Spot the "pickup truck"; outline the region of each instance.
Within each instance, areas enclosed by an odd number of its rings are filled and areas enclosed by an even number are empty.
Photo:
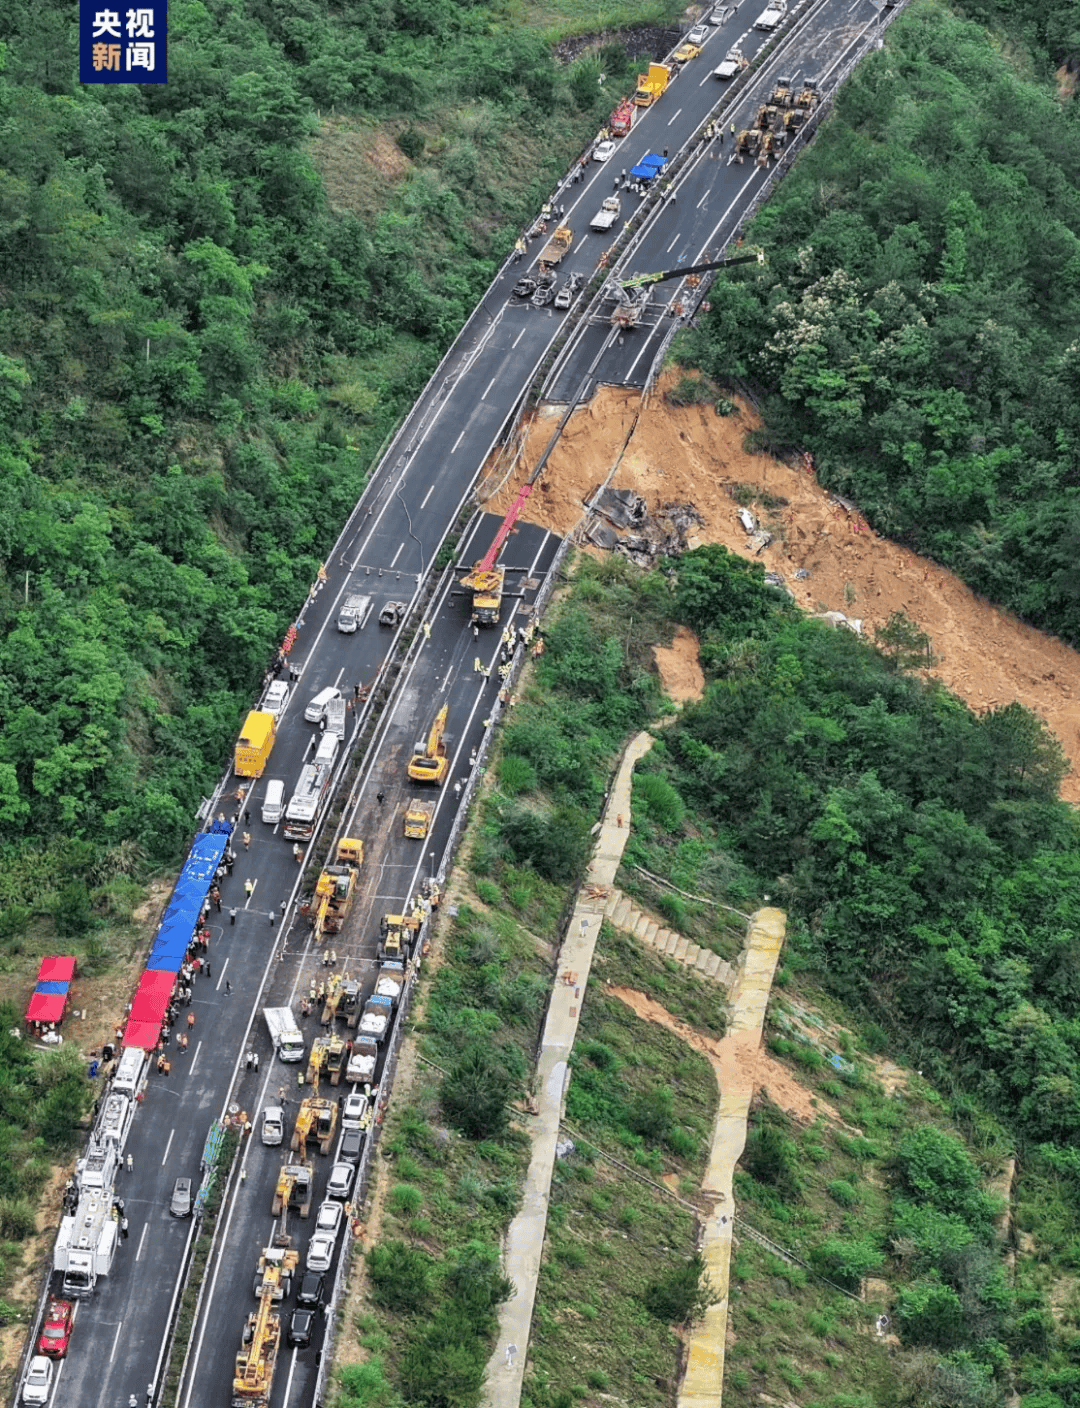
[[[730,79],[737,75],[740,71],[748,66],[748,62],[737,45],[729,50],[724,59],[713,71],[713,77],[724,80]]]
[[[349,594],[339,610],[336,622],[336,627],[339,632],[348,634],[355,633],[364,623],[373,603],[370,595],[356,594]]]
[[[771,0],[768,6],[754,23],[754,28],[760,30],[768,32],[776,30],[787,16],[786,0]]]
[[[600,209],[594,216],[590,222],[590,229],[597,231],[608,231],[617,223],[621,214],[621,202],[617,196],[612,195],[605,198]]]

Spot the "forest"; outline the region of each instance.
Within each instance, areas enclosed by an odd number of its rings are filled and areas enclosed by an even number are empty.
[[[12,943],[32,911],[72,938],[130,910],[136,879],[180,855],[260,678],[384,444],[484,288],[518,226],[597,122],[597,56],[559,67],[541,35],[493,4],[355,4],[328,14],[323,5],[179,1],[170,7],[170,76],[162,87],[81,88],[76,79],[77,15],[14,0],[0,12],[0,462],[6,490],[0,517],[0,930]],[[334,208],[313,154],[327,108],[397,135],[403,178],[366,195],[366,214]],[[616,46],[612,73],[628,63]]]
[[[718,281],[709,295],[713,307],[682,352],[713,375],[743,380],[760,396],[766,424],[757,441],[775,450],[810,449],[823,484],[853,498],[880,532],[951,568],[979,592],[1074,645],[1080,645],[1080,424],[1076,330],[1080,316],[1080,130],[1068,66],[1080,49],[1080,22],[1071,3],[964,3],[951,9],[935,0],[919,0],[890,30],[886,47],[861,64],[838,96],[834,112],[758,216],[748,236],[766,249],[769,263],[764,274]]]

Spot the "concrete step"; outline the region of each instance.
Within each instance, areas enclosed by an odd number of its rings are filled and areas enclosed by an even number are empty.
[[[697,945],[691,942],[688,947],[683,959],[684,964],[688,967],[696,967],[698,955],[702,952]]]
[[[647,930],[650,922],[646,916],[640,913],[640,911],[635,911],[637,918],[632,930],[633,935],[639,939],[644,939]]]
[[[674,950],[673,956],[679,963],[685,960],[686,954],[690,945],[690,941],[685,938],[680,938]]]
[[[626,930],[630,926],[630,917],[633,912],[633,906],[630,900],[625,896],[621,896],[612,917],[614,923],[618,928]]]
[[[719,955],[713,952],[709,954],[703,969],[706,976],[710,977],[715,977],[722,960]]]
[[[673,931],[668,931],[668,937],[665,943],[663,951],[668,956],[673,955],[681,937]]]
[[[646,943],[655,946],[656,941],[660,928],[658,924],[654,922],[650,922],[646,930],[644,937]]]
[[[717,981],[726,986],[730,984],[732,977],[732,969],[730,963],[721,959],[715,975]]]
[[[612,886],[607,899],[604,912],[607,917],[612,918],[619,904],[623,898],[622,892]]]
[[[709,950],[705,949],[701,949],[695,961],[695,966],[699,971],[706,972],[709,960],[716,956]]]

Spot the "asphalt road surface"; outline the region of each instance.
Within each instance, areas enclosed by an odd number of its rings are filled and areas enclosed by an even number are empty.
[[[168,1216],[169,1196],[179,1174],[197,1179],[206,1132],[231,1095],[256,1114],[294,1069],[271,1061],[259,1009],[296,998],[320,967],[295,908],[303,874],[281,832],[259,820],[263,781],[238,824],[235,866],[212,924],[209,977],[196,979],[188,1053],[171,1048],[171,1078],[153,1074],[127,1143],[134,1169],[120,1177],[131,1232],[94,1299],[81,1305],[70,1351],[51,1399],[56,1408],[124,1408],[132,1392],[145,1404],[147,1385],[159,1381],[164,1340],[191,1224]],[[303,705],[326,684],[347,694],[377,677],[397,633],[377,625],[378,610],[389,600],[412,602],[485,459],[558,333],[565,315],[518,304],[508,296],[525,263],[502,270],[398,434],[327,562],[326,578],[302,611],[291,662],[301,667],[264,778],[282,778],[288,796],[319,732],[303,722]],[[467,599],[438,591],[430,613],[431,636],[415,656],[357,788],[355,826],[368,845],[360,894],[337,946],[339,965],[370,979],[379,917],[409,896],[440,859],[453,818],[456,780],[464,776],[498,688],[495,669],[499,631],[472,637]],[[251,1145],[246,1178],[226,1211],[225,1255],[212,1264],[182,1404],[225,1403],[258,1252],[271,1229],[270,1202],[282,1153]],[[738,15],[714,33],[664,98],[642,116],[626,146],[633,159],[648,151],[675,151],[707,121],[724,85],[707,77],[741,30]],[[698,249],[706,225],[709,241],[722,206],[732,221],[753,197],[758,170],[699,162],[702,205],[680,191],[676,210],[661,213],[636,266],[661,267]],[[424,846],[401,835],[404,760],[443,702],[449,702],[454,761],[450,781],[440,792],[433,836]],[[558,545],[542,530],[522,526],[501,554],[535,591]],[[841,47],[872,10],[867,0],[827,0],[834,29],[818,34],[801,73],[822,72],[829,43]],[[589,162],[584,183],[563,188],[582,231],[629,157],[617,151],[607,164]],[[274,1405],[308,1401],[318,1342],[310,1350],[282,1352],[274,1390]],[[373,611],[356,635],[341,635],[334,627],[339,603],[353,591],[372,595]],[[593,235],[576,242],[560,273],[592,272],[605,243]],[[478,559],[495,534],[496,520],[481,518],[458,560]],[[633,379],[641,362],[622,368],[614,355],[601,369],[606,379]],[[243,1055],[252,1047],[261,1053],[259,1077],[243,1075]],[[232,816],[232,780],[227,778],[213,808]],[[594,355],[586,328],[572,381]],[[311,1220],[325,1184],[321,1168]],[[489,677],[474,670],[478,654]],[[286,953],[277,947],[284,926]],[[251,832],[250,850],[238,837]]]

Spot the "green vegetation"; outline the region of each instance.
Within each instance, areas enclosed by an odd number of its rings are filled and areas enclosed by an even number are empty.
[[[854,498],[878,530],[951,567],[976,589],[1075,644],[1080,644],[1080,512],[1075,467],[1078,440],[1076,324],[1080,315],[1080,212],[1075,193],[1080,137],[1075,100],[1059,101],[1052,69],[1076,57],[1078,37],[1072,0],[963,0],[959,7],[976,20],[1006,27],[1008,39],[955,16],[940,0],[920,0],[889,29],[885,48],[862,63],[841,92],[833,115],[757,217],[749,236],[768,252],[768,269],[724,277],[709,292],[713,310],[681,344],[681,355],[718,378],[747,377],[762,390],[766,428],[753,434],[759,447],[812,450],[821,482]]]
[[[76,15],[13,0],[0,17],[0,258],[6,290],[0,315],[0,461],[6,482],[0,592],[0,916],[5,947],[36,917],[76,940],[130,913],[135,880],[178,857],[257,684],[378,454],[552,180],[597,126],[634,66],[617,43],[560,65],[542,33],[500,2],[378,6],[266,8],[184,0],[171,6],[169,84],[119,90],[77,85]],[[566,30],[582,16],[569,0],[535,19]]]

